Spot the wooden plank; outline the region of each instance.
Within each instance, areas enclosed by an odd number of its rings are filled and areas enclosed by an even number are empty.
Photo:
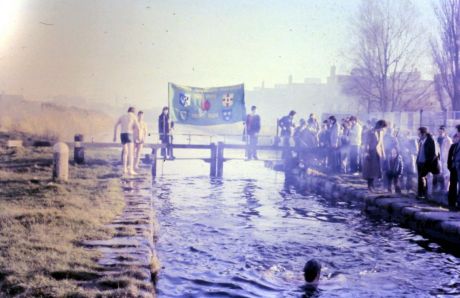
[[[210,150],[211,148],[211,146],[210,145],[200,144],[172,144],[173,148],[182,149],[206,149]]]
[[[275,151],[282,151],[283,149],[283,147],[282,146],[264,145],[260,145],[256,146],[257,151],[258,150]],[[224,144],[224,147],[228,149],[246,149],[247,147],[247,145],[243,144]],[[294,147],[292,147],[290,148],[294,149]]]

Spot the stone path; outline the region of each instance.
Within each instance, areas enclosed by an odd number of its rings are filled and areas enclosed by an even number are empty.
[[[131,288],[117,295],[144,297],[155,297],[155,290],[154,285],[159,268],[159,263],[154,249],[155,226],[154,212],[152,206],[151,183],[150,175],[146,171],[135,178],[122,178],[121,182],[125,196],[126,204],[122,214],[109,225],[115,229],[116,233],[112,239],[104,240],[87,241],[83,244],[88,247],[97,249],[102,253],[102,257],[97,261],[102,270],[103,278],[97,282],[96,287],[100,290],[108,290],[112,288],[119,291],[124,288]]]

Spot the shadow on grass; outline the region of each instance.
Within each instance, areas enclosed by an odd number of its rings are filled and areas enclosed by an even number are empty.
[[[99,278],[101,278],[101,274],[95,273],[96,272],[80,271],[65,270],[63,271],[55,271],[50,273],[51,277],[52,277],[57,280],[72,279],[72,280],[81,281],[88,281],[95,280]]]

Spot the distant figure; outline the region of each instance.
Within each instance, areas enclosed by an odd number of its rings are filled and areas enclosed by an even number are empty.
[[[390,193],[392,192],[392,184],[394,184],[395,192],[401,195],[400,178],[403,172],[404,165],[402,157],[395,146],[391,150],[389,155],[386,161],[386,174],[388,183],[387,188]]]
[[[399,146],[399,142],[394,129],[390,127],[387,129],[383,139],[383,142],[386,156],[390,156],[392,148],[393,149],[394,148],[398,149],[398,151],[400,150]]]
[[[137,140],[135,144],[135,163],[134,168],[138,170],[139,166],[140,158],[145,141],[145,138],[147,134],[147,126],[145,121],[144,120],[144,115],[143,111],[139,111],[137,115],[138,116],[139,130],[134,130],[135,136],[135,140]]]
[[[305,264],[304,269],[304,277],[306,284],[306,286],[311,287],[317,287],[320,278],[321,272],[321,264],[315,259],[311,259]]]
[[[436,145],[434,140],[432,136],[428,132],[427,127],[421,127],[418,129],[419,133],[419,149],[417,157],[418,184],[417,196],[419,199],[423,198],[427,199],[428,195],[427,186],[427,180],[426,176],[430,173],[437,176],[440,172],[439,155],[436,151]]]
[[[446,126],[442,125],[438,131],[438,138],[436,139],[439,150],[440,155],[441,173],[435,177],[433,186],[434,190],[438,190],[444,192],[447,190],[449,182],[449,170],[447,166],[448,153],[450,148],[452,144],[452,139],[447,135],[446,130]]]
[[[295,128],[293,136],[295,146],[298,151],[299,151],[307,147],[306,140],[307,124],[305,120],[300,118],[299,125]]]
[[[247,149],[246,156],[248,160],[252,159],[258,159],[257,153],[258,135],[260,131],[261,127],[261,123],[260,116],[256,112],[256,106],[251,106],[251,113],[247,115],[245,124],[245,128],[247,137],[246,141],[247,143]]]
[[[401,147],[401,151],[400,152],[403,158],[404,164],[403,177],[405,181],[403,185],[408,193],[413,190],[413,181],[416,177],[417,173],[416,159],[418,150],[417,145],[417,140],[410,137],[410,131],[403,131],[400,135],[400,139],[399,143]]]
[[[315,114],[313,113],[311,113],[307,121],[307,128],[311,131],[318,135],[320,130],[320,126]]]
[[[328,119],[329,127],[330,147],[329,158],[331,170],[335,172],[340,172],[341,166],[341,158],[339,149],[342,132],[341,126],[337,122],[336,116],[330,116]]]
[[[164,107],[160,116],[159,115],[158,125],[160,140],[162,144],[166,146],[166,148],[162,148],[161,150],[161,154],[164,159],[174,159],[172,148],[171,143],[172,145],[172,137],[171,132],[174,126],[174,123],[169,121],[169,109],[168,107]]]
[[[363,128],[358,122],[356,116],[351,116],[350,119],[351,126],[349,130],[349,145],[350,173],[354,174],[358,173],[360,166],[360,149],[362,142],[362,134]]]
[[[384,162],[385,158],[385,153],[383,143],[383,136],[384,130],[387,126],[386,120],[379,120],[375,125],[375,127],[367,132],[365,139],[364,147],[363,168],[363,178],[367,180],[368,188],[370,192],[375,192],[375,187],[374,183],[375,179],[382,178],[382,166]]]
[[[139,129],[139,124],[135,114],[135,107],[129,107],[127,114],[122,115],[118,120],[115,125],[114,130],[114,142],[116,142],[117,136],[117,130],[119,125],[121,128],[120,139],[123,146],[122,149],[122,154],[123,174],[137,175],[137,174],[134,170],[134,131]]]
[[[329,148],[330,144],[330,139],[328,125],[328,121],[326,120],[325,119],[322,123],[321,128],[319,134],[319,147],[328,148]]]
[[[278,125],[281,131],[280,130],[280,135],[282,139],[282,143],[285,150],[283,150],[283,158],[288,158],[290,153],[289,151],[288,153],[288,149],[290,146],[290,139],[293,133],[293,130],[295,127],[293,120],[296,113],[295,111],[291,110],[288,115],[287,115],[283,117],[279,120]]]

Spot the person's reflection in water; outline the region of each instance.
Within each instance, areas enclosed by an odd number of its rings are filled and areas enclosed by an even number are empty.
[[[245,218],[249,220],[250,220],[252,216],[260,217],[260,213],[256,209],[262,206],[261,205],[257,199],[255,193],[257,186],[254,182],[257,181],[252,179],[248,179],[243,189],[243,194],[247,204],[247,210],[243,211],[241,215]]]

